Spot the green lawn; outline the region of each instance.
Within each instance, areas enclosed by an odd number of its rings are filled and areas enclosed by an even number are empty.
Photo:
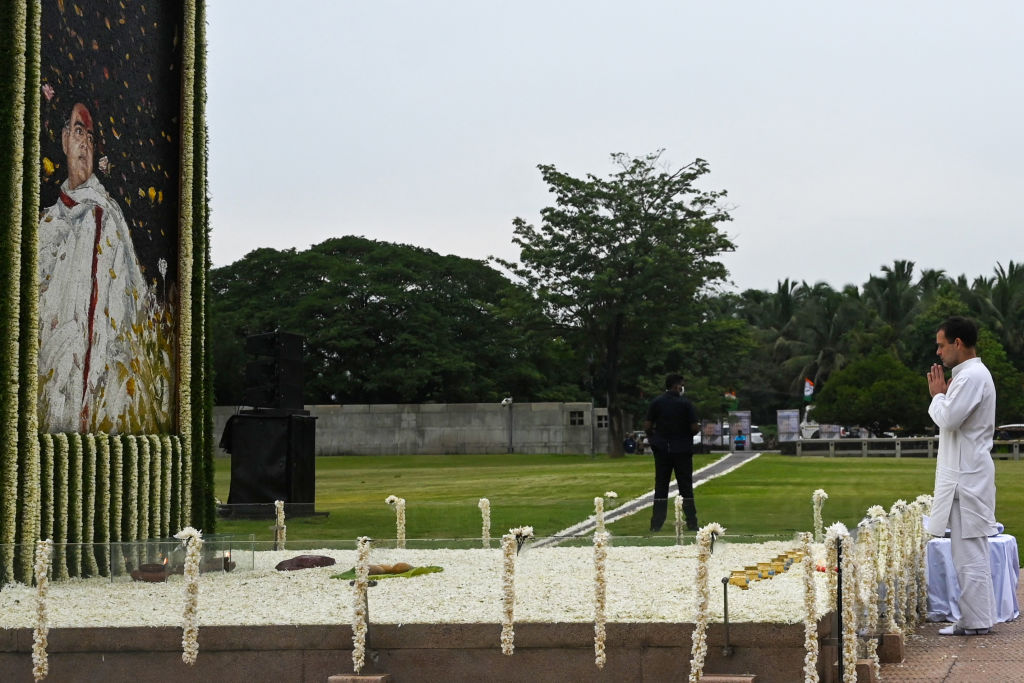
[[[314,540],[349,540],[365,534],[378,538],[395,538],[395,515],[384,499],[391,494],[407,499],[407,538],[479,538],[480,531],[479,497],[490,498],[492,513],[492,537],[512,526],[533,525],[538,535],[550,535],[593,514],[593,497],[614,489],[624,501],[653,488],[653,465],[650,456],[631,456],[617,460],[574,455],[441,455],[433,456],[350,456],[317,458],[316,509],[330,515],[287,519],[289,541]],[[764,455],[734,472],[698,487],[696,495],[701,524],[716,520],[729,529],[730,535],[786,536],[811,527],[811,492],[822,487],[829,495],[823,514],[826,524],[839,520],[853,527],[871,504],[891,505],[898,498],[910,499],[931,491],[935,460],[912,458],[837,458]],[[1011,534],[1024,523],[1024,513],[1016,503],[1024,496],[1024,461],[997,461],[998,517]],[[254,533],[259,541],[271,539],[270,521],[218,520],[218,533]],[[649,509],[608,526],[616,537],[648,535]],[[217,458],[216,496],[226,502],[230,481],[230,460]],[[695,457],[695,470],[721,456],[707,455]],[[659,536],[673,535],[671,507],[669,520]]]

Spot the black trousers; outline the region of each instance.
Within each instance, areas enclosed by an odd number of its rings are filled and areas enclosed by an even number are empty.
[[[659,448],[654,450],[655,476],[655,493],[651,521],[651,530],[656,531],[660,530],[666,520],[668,500],[668,491],[674,471],[680,495],[683,499],[683,509],[688,529],[697,528],[697,514],[694,499],[692,480],[692,453],[673,453]]]

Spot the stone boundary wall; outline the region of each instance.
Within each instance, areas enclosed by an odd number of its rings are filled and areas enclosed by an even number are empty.
[[[601,454],[607,452],[608,431],[607,409],[594,407],[586,402],[515,403],[505,406],[495,403],[441,404],[379,404],[306,406],[307,411],[316,418],[316,455],[467,454],[527,453]],[[214,409],[214,438],[219,443],[227,419],[237,411],[237,407],[223,406]]]
[[[557,681],[663,681],[687,679],[693,624],[607,623],[607,664],[602,671],[594,664],[593,623],[515,624],[515,654],[503,656],[500,647],[501,624],[443,624],[371,625],[364,674],[389,673],[395,682],[473,680],[515,683]],[[181,661],[181,628],[171,627],[99,628],[61,628],[49,630],[49,681],[161,681],[239,683],[292,681],[324,683],[330,675],[352,673],[352,631],[349,625],[306,625],[302,626],[204,626],[199,629],[199,658],[192,668]],[[725,628],[720,624],[709,624],[705,673],[755,673],[758,683],[789,683],[803,679],[804,639],[803,624],[766,624],[730,623],[729,641],[734,653],[727,658],[723,653]],[[32,682],[32,629],[0,630],[0,671],[5,682]],[[828,637],[831,614],[819,620],[819,638]],[[819,673],[824,673],[824,657],[819,660]]]

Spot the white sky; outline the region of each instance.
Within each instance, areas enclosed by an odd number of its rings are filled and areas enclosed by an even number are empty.
[[[1016,0],[863,2],[536,1],[445,0],[436,2],[211,0],[208,4],[210,168],[214,266],[228,265],[258,247],[302,249],[331,237],[352,234],[474,258],[518,256],[511,239],[514,216],[538,224],[540,209],[552,202],[536,166],[548,162],[569,173],[608,176],[612,151],[642,155],[662,148],[672,169],[701,157],[711,163],[704,189],[727,189],[734,220],[726,226],[738,249],[724,258],[737,288],[773,289],[782,278],[858,285],[898,258],[956,275],[991,275],[996,262],[1023,261],[1018,233],[1023,226],[1024,4]]]

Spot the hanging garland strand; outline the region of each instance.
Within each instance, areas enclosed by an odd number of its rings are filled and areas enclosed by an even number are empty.
[[[725,534],[725,529],[719,523],[711,523],[700,529],[696,536],[696,542],[698,546],[698,556],[696,580],[697,598],[697,612],[692,640],[689,681],[693,683],[700,681],[707,652],[707,644],[706,633],[709,617],[708,608],[710,600],[710,595],[708,575],[709,570],[708,565],[711,555],[711,548],[714,538]]]
[[[490,509],[490,501],[486,498],[481,498],[478,502],[478,506],[481,511],[482,524],[481,535],[482,547],[486,549],[490,548],[490,530],[491,526]]]
[[[808,532],[801,532],[800,537],[802,554],[801,565],[804,576],[804,634],[805,638],[804,679],[805,683],[818,683],[819,679],[817,667],[819,653],[817,599],[815,579],[816,572],[812,548],[812,534]]]
[[[19,417],[19,435],[17,447],[20,455],[21,487],[19,506],[21,561],[18,568],[20,574],[26,581],[32,576],[33,560],[29,550],[40,537],[40,508],[41,502],[37,402],[38,370],[37,350],[38,312],[38,297],[34,296],[38,286],[38,214],[40,187],[40,113],[41,89],[41,2],[34,0],[26,3],[25,46],[25,82],[23,153],[21,243],[22,247],[21,270],[21,296],[9,289],[6,294],[19,297],[20,319],[19,327],[20,348],[17,409]]]
[[[4,35],[11,35],[16,42],[2,50],[10,81],[3,79],[0,103],[4,116],[4,134],[11,125],[11,146],[2,150],[4,162],[0,167],[0,177],[4,182],[0,211],[6,212],[3,223],[12,227],[11,234],[4,234],[0,240],[0,274],[4,278],[0,285],[0,312],[4,333],[0,342],[0,423],[4,426],[0,441],[0,586],[15,579],[14,551],[17,533],[18,490],[20,453],[19,444],[19,367],[21,263],[22,246],[20,226],[23,222],[23,194],[25,138],[22,126],[26,116],[26,61],[28,25],[28,3],[8,3],[0,12],[5,24],[9,21],[10,29],[5,26]]]
[[[606,530],[594,533],[594,562],[595,574],[594,597],[594,626],[595,636],[594,640],[595,658],[595,664],[599,669],[603,669],[607,661],[606,648],[606,620],[607,596],[606,573],[607,547],[610,535]]]
[[[369,565],[369,558],[372,539],[368,537],[359,537],[357,541],[357,557],[353,597],[353,622],[352,626],[353,636],[353,671],[358,675],[365,664],[366,639],[368,627],[367,600]]]
[[[173,536],[181,541],[186,550],[186,557],[184,569],[185,589],[185,596],[183,614],[182,639],[182,659],[185,664],[192,665],[196,663],[199,649],[198,644],[199,618],[198,613],[199,581],[199,572],[203,542],[202,533],[191,527],[187,527]]]
[[[33,631],[33,646],[32,650],[33,676],[36,681],[44,679],[48,674],[48,656],[47,652],[48,638],[48,614],[47,595],[53,543],[51,539],[37,541],[35,545],[35,557],[34,572],[37,589],[36,622]]]
[[[95,530],[96,490],[98,482],[97,471],[97,447],[95,434],[90,433],[83,436],[83,467],[82,474],[84,481],[83,522],[83,535],[82,535],[84,562],[83,570],[87,575],[94,576],[98,573],[98,568],[95,558]]]
[[[53,538],[56,548],[56,556],[52,573],[55,579],[68,579],[67,556],[67,548],[69,493],[68,481],[69,471],[70,447],[68,435],[64,433],[55,434],[56,451],[55,456],[55,480],[54,484],[55,492],[54,525],[55,529]]]

